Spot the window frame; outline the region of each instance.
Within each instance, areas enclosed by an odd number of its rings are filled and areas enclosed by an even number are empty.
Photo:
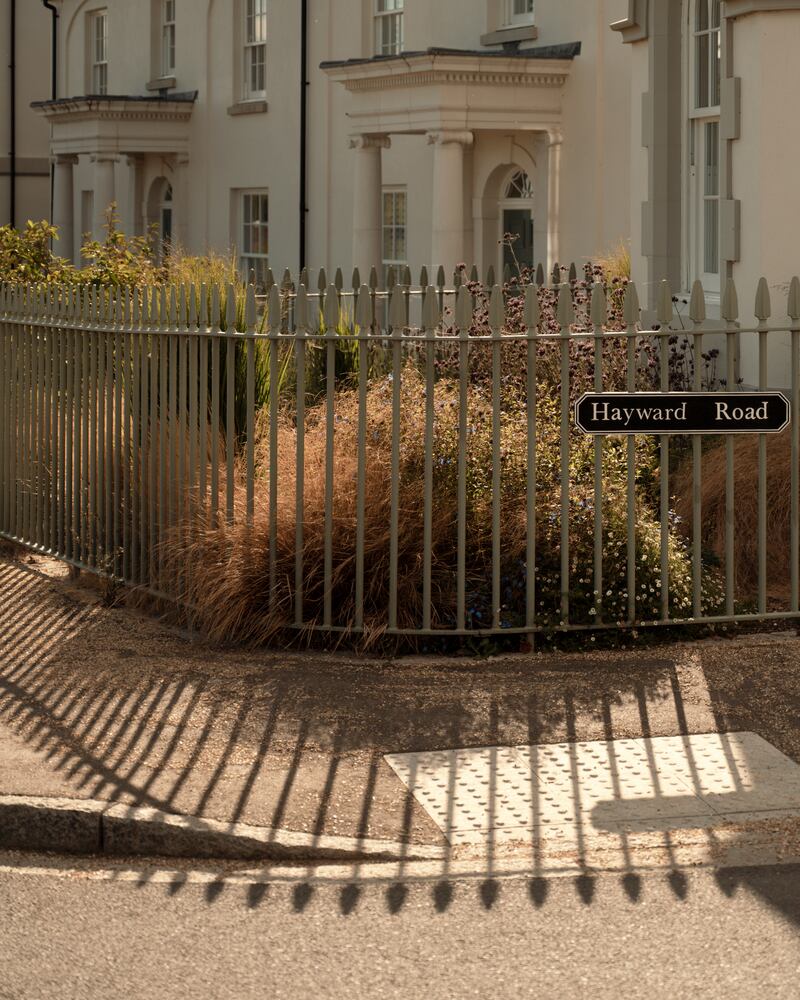
[[[533,24],[535,16],[535,0],[521,0],[530,8],[518,13],[515,8],[519,0],[503,0],[504,7],[503,12],[504,18],[503,23],[504,27],[515,27]]]
[[[242,60],[241,89],[241,100],[246,101],[257,101],[266,99],[267,87],[266,77],[267,71],[268,7],[267,0],[241,0]],[[260,67],[257,71],[263,76],[263,87],[252,87],[252,74],[255,64],[254,59],[259,52],[261,56]],[[253,32],[254,38],[250,37],[251,24],[255,26],[260,20],[263,24],[263,38],[258,38],[259,30]]]
[[[177,0],[160,0],[160,74],[162,78],[174,77],[176,68],[176,26]],[[169,14],[171,8],[171,20]]]
[[[405,0],[373,0],[373,43],[375,56],[388,56],[399,55],[404,49],[404,26]],[[387,43],[385,39],[385,29],[388,24],[390,36],[393,24],[397,26],[396,37]]]
[[[237,241],[239,265],[245,280],[249,282],[249,274],[251,269],[256,272],[256,284],[263,289],[263,279],[269,266],[269,188],[253,188],[251,189],[241,189],[237,190],[238,217],[237,221],[238,237]],[[266,251],[247,249],[247,226],[252,228],[264,226],[266,232]],[[256,221],[251,221],[255,218],[251,208],[249,213],[250,221],[246,207],[249,199],[259,198],[259,208]],[[261,219],[261,205],[266,205],[266,220]]]
[[[400,185],[392,185],[381,188],[381,252],[384,280],[388,272],[388,267],[400,268],[408,265],[408,202],[407,187]],[[397,254],[398,230],[402,230],[402,236],[404,253],[401,257]],[[392,199],[391,221],[386,222],[386,201],[387,197]],[[397,206],[401,199],[403,207],[402,222],[398,222]],[[390,239],[392,254],[387,256],[387,233]]]
[[[722,15],[719,0],[692,0],[687,6],[687,37],[689,41],[687,56],[687,108],[686,153],[687,175],[686,193],[687,255],[687,288],[695,279],[699,279],[705,291],[715,296],[720,294],[723,263],[721,256],[720,189],[722,162],[722,147],[720,137],[720,118]],[[701,59],[703,51],[707,52],[706,79],[702,77]],[[712,252],[716,258],[716,270],[708,270],[709,256]],[[719,14],[716,23],[713,16],[715,11]],[[716,97],[717,103],[710,103],[711,97]],[[717,53],[712,53],[716,41]],[[700,19],[704,10],[704,24]]]
[[[109,38],[108,23],[108,8],[103,7],[87,12],[89,57],[88,63],[89,91],[92,95],[105,96],[108,92],[108,42]],[[98,34],[98,26],[101,22],[103,26],[102,34]],[[100,53],[102,57],[98,59],[98,43],[102,43]]]

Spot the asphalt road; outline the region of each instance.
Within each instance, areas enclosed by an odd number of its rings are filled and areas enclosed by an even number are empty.
[[[592,998],[797,998],[800,975],[800,866],[689,872],[669,879],[663,872],[644,876],[639,884],[610,874],[591,879],[556,878],[540,884],[525,878],[498,879],[410,880],[403,884],[356,880],[313,886],[303,877],[281,883],[160,874],[98,876],[89,864],[64,860],[65,869],[44,872],[26,867],[26,859],[0,856],[0,1000],[35,1000],[39,998],[182,998],[395,998]]]

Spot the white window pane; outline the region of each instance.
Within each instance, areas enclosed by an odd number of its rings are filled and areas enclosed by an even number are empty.
[[[696,7],[695,30],[700,31],[708,30],[709,24],[709,0],[696,0]]]
[[[718,250],[718,210],[719,204],[717,199],[706,199],[704,205],[704,271],[708,274],[717,274],[719,269]]]
[[[696,108],[709,107],[709,48],[708,35],[704,34],[697,37],[695,46],[696,56]]]
[[[705,123],[705,156],[704,195],[717,195],[719,191],[718,144],[718,122]]]
[[[720,49],[721,37],[720,31],[714,31],[709,34],[709,59],[710,65],[709,78],[709,106],[718,106],[720,103],[721,57]]]

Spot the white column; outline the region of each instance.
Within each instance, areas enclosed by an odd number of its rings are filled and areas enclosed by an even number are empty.
[[[141,154],[128,154],[125,158],[125,163],[127,170],[123,172],[126,176],[127,190],[124,200],[120,192],[117,198],[124,230],[128,235],[133,236],[143,231],[140,222],[141,183],[140,183],[142,160]]]
[[[439,131],[426,134],[428,143],[434,145],[433,179],[432,192],[433,197],[432,244],[431,263],[434,275],[439,265],[443,265],[445,272],[449,277],[458,263],[464,262],[464,148],[472,144],[473,136],[471,132],[461,131]]]
[[[53,251],[72,262],[75,253],[74,238],[74,214],[73,167],[78,159],[76,155],[57,155],[54,159],[53,192],[53,224],[58,230],[59,239]]]
[[[553,130],[548,133],[548,179],[547,260],[548,275],[552,274],[553,268],[556,263],[565,264],[560,258],[560,182],[562,135],[560,130]]]
[[[106,235],[107,213],[110,205],[115,201],[114,167],[117,158],[114,154],[96,154],[92,159],[94,166],[93,236],[96,241],[104,242]]]
[[[173,227],[174,239],[180,246],[184,247],[188,246],[189,232],[188,223],[189,207],[190,203],[188,185],[189,181],[188,172],[189,156],[184,154],[176,156],[175,167],[175,177],[173,194],[174,210]]]
[[[355,149],[353,223],[353,265],[358,266],[364,281],[368,279],[370,268],[374,265],[380,274],[382,259],[382,171],[381,150],[390,147],[390,137],[382,135],[363,135],[349,139],[350,148]]]

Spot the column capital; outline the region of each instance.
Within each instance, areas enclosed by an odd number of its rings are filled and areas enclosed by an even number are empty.
[[[447,130],[437,130],[426,133],[426,141],[430,145],[458,144],[464,146],[471,146],[473,142],[473,133],[469,131]]]
[[[372,135],[363,134],[349,137],[348,142],[349,148],[354,149],[387,149],[391,147],[391,140],[389,136],[380,134]]]
[[[77,154],[64,153],[58,153],[51,156],[51,162],[55,165],[74,165],[78,163],[79,159]]]
[[[548,141],[548,146],[557,146],[562,144],[563,140],[563,133],[560,127],[555,127],[547,130]]]
[[[90,155],[90,161],[93,163],[107,163],[105,162],[115,163],[119,161],[119,155],[116,153],[111,153],[100,152]]]

